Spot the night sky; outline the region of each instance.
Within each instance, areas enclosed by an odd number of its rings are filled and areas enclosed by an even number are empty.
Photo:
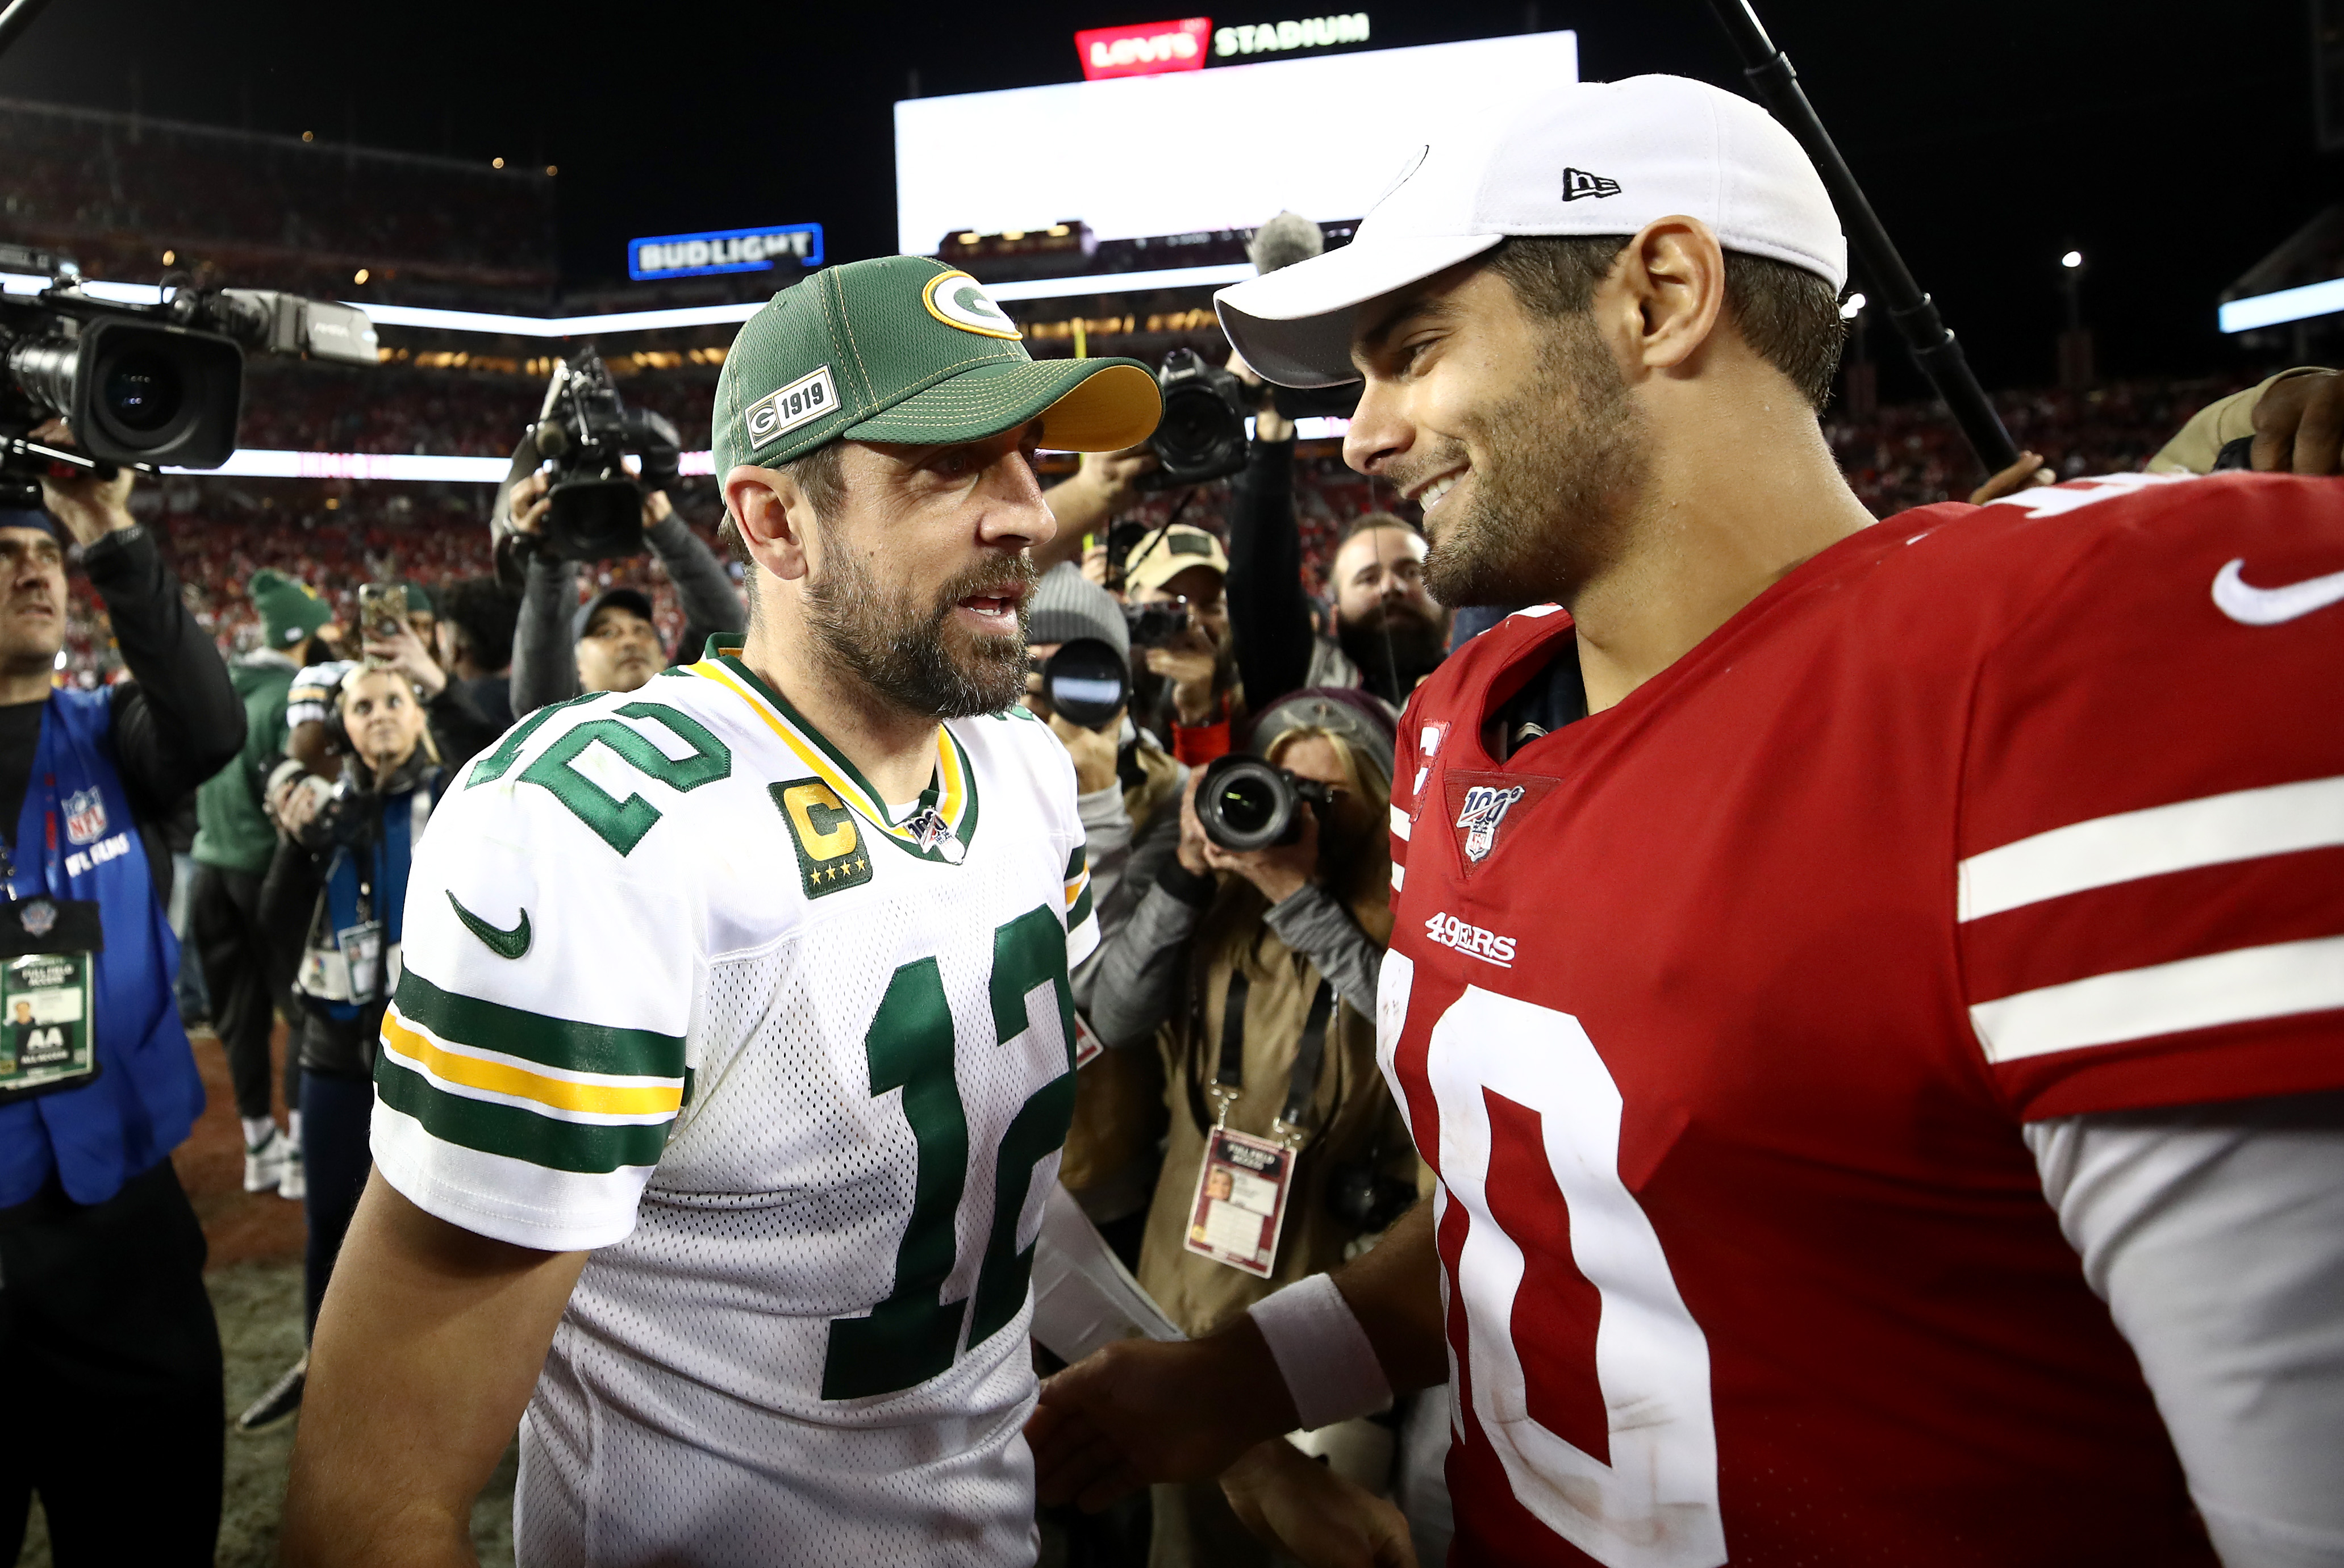
[[[924,5],[536,6],[421,0],[357,7],[260,0],[203,6],[138,0],[56,0],[0,65],[0,95],[151,115],[455,156],[558,163],[564,272],[575,286],[622,276],[622,241],[632,236],[811,218],[828,225],[834,260],[892,248],[891,106],[915,72],[924,95],[1078,79],[1074,28],[1161,19],[1179,10],[1098,1],[998,10]],[[2085,298],[2105,374],[2202,372],[2236,363],[2212,323],[2216,293],[2344,189],[2344,157],[2315,149],[2306,0],[2096,0],[1759,1],[1761,10],[1924,286],[1935,292],[1990,387],[2048,382],[2061,313],[2057,257],[2076,247],[2091,259]],[[1573,26],[1590,79],[1666,70],[1738,86],[1736,65],[1702,0],[1366,0],[1379,46]],[[1340,152],[1345,127],[1330,123],[1316,146],[1263,152],[1316,157]],[[1332,7],[1258,6],[1216,21],[1274,21]],[[1179,157],[1179,126],[1167,126],[1164,157]]]

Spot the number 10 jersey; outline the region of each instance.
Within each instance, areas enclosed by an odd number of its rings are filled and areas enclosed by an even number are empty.
[[[596,695],[538,713],[470,766],[421,841],[409,889],[403,969],[378,1062],[373,1152],[386,1180],[427,1211],[479,1233],[547,1250],[591,1249],[525,1418],[515,1534],[522,1562],[1027,1563],[1035,1556],[1030,1459],[1019,1432],[1036,1391],[1026,1339],[1031,1250],[1074,1101],[1067,967],[1096,944],[1070,761],[1046,729],[1017,712],[940,724],[934,785],[911,809],[888,807],[844,758],[734,657],[719,654],[631,693]]]

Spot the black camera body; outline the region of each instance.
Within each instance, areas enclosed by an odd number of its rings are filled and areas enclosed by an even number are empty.
[[[1126,603],[1121,606],[1131,647],[1147,648],[1166,646],[1187,632],[1191,622],[1190,612],[1185,603],[1175,601],[1160,601],[1137,604]]]
[[[591,561],[635,555],[642,551],[642,511],[647,492],[672,485],[677,481],[681,438],[672,422],[655,411],[626,408],[600,355],[589,347],[554,366],[540,414],[517,450],[508,486],[546,461],[551,465],[548,512],[530,547],[568,561]],[[515,555],[526,536],[515,534],[501,504],[491,533],[500,575],[519,576]],[[635,457],[640,472],[629,472],[624,459]]]
[[[31,300],[0,297],[0,491],[8,504],[39,506],[39,476],[58,468],[110,472],[117,466],[217,468],[236,450],[246,349],[367,365],[378,363],[376,332],[362,309],[265,290],[174,288],[157,305],[128,304],[86,294],[76,273],[45,253],[0,245],[0,269],[48,272],[55,281]],[[77,450],[52,447],[29,440],[30,430],[53,415],[63,415],[72,428]]]
[[[1301,777],[1251,754],[1231,753],[1208,763],[1195,795],[1195,809],[1206,836],[1227,851],[1245,852],[1294,843],[1300,836],[1302,803],[1322,809],[1332,804],[1332,789],[1322,782]]]
[[[1158,460],[1158,469],[1139,478],[1136,488],[1151,491],[1179,488],[1240,472],[1246,465],[1248,440],[1246,421],[1251,410],[1249,389],[1231,371],[1207,363],[1190,349],[1179,348],[1168,352],[1158,375],[1163,413],[1148,445]]]

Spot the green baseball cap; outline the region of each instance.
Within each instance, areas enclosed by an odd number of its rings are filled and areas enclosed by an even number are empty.
[[[724,360],[715,396],[713,468],[719,481],[737,464],[776,465],[838,439],[922,444],[978,440],[1041,419],[1044,444],[1061,450],[1112,450],[1137,444],[1154,431],[1162,404],[1155,374],[1139,361],[1118,358],[1033,360],[1017,329],[974,278],[931,258],[894,255],[825,268],[779,293],[743,326]]]

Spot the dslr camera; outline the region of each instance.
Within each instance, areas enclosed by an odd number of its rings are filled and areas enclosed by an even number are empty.
[[[39,477],[61,467],[107,475],[121,466],[217,468],[235,451],[246,349],[370,366],[378,362],[376,331],[362,309],[268,290],[169,288],[156,305],[130,304],[86,293],[76,269],[44,252],[0,245],[0,269],[47,274],[52,284],[31,298],[0,296],[0,490],[10,505],[40,505]],[[77,451],[31,440],[31,430],[52,416],[62,414],[73,429]]]
[[[1251,389],[1230,370],[1207,363],[1190,349],[1179,348],[1167,353],[1158,375],[1163,413],[1148,446],[1158,460],[1158,468],[1137,481],[1137,490],[1153,491],[1183,487],[1240,472],[1246,465]]]
[[[539,416],[518,446],[490,529],[498,574],[510,584],[519,582],[524,549],[542,550],[561,561],[591,561],[640,554],[642,549],[642,511],[648,491],[672,486],[677,481],[681,439],[673,423],[656,411],[626,408],[600,355],[589,347],[554,366]],[[551,464],[548,510],[541,529],[534,537],[515,532],[502,495],[543,463]],[[636,458],[639,472],[629,472],[624,459]]]
[[[1304,802],[1322,810],[1332,804],[1333,792],[1326,783],[1305,778],[1250,754],[1231,752],[1208,764],[1196,793],[1195,808],[1206,836],[1227,851],[1246,852],[1296,842],[1301,830],[1301,806]]]

